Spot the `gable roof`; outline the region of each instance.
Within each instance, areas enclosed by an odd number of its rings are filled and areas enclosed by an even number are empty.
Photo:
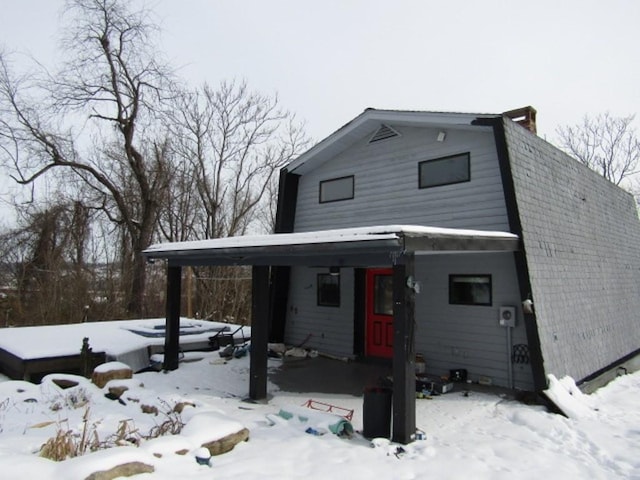
[[[284,168],[290,173],[303,174],[313,169],[347,149],[350,145],[373,132],[382,125],[392,126],[459,128],[492,128],[473,125],[478,118],[492,118],[501,117],[503,114],[489,114],[391,110],[384,110],[369,108],[352,120],[302,154]]]

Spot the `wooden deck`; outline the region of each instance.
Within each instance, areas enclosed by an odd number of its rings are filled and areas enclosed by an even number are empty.
[[[34,382],[38,382],[46,375],[52,373],[65,373],[82,375],[83,371],[83,360],[81,354],[43,358],[27,359],[23,359],[5,350],[0,348],[0,371],[13,380],[22,380]],[[98,365],[106,362],[106,354],[103,352],[90,352],[89,359],[90,371]]]

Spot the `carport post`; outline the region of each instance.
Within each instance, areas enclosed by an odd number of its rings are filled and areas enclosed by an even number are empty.
[[[174,266],[168,265],[167,272],[166,317],[165,334],[164,355],[163,370],[177,370],[179,361],[179,342],[180,320],[181,298],[181,276],[182,270],[180,266]]]
[[[411,253],[401,256],[393,267],[393,329],[394,333],[393,344],[393,423],[392,440],[406,445],[415,439],[416,424],[415,385],[415,338],[414,333],[415,317],[415,294],[414,289],[407,286],[407,279],[414,276],[414,257]]]
[[[254,400],[262,400],[267,398],[267,377],[268,343],[269,323],[268,325],[270,307],[269,302],[269,266],[258,266],[254,265],[252,268],[252,307],[250,369],[249,397]]]

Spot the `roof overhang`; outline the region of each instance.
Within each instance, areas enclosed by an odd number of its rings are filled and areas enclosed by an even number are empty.
[[[466,129],[491,128],[476,125],[475,120],[482,118],[495,118],[501,116],[497,114],[482,114],[414,111],[380,110],[370,108],[324,139],[302,154],[284,168],[289,172],[303,175],[327,160],[334,157],[365,136],[370,134],[382,123],[393,126],[425,127]]]
[[[519,249],[519,238],[512,233],[416,226],[389,225],[295,233],[232,237],[189,242],[166,243],[153,245],[142,253],[149,259],[165,259],[173,266],[220,265],[284,265],[331,266],[358,266],[391,265],[398,256],[405,254],[416,254],[466,252],[514,251]]]

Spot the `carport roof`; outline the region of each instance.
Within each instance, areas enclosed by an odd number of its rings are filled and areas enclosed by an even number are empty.
[[[393,263],[394,256],[409,253],[514,251],[519,249],[519,240],[517,235],[505,232],[457,229],[406,225],[385,225],[377,226],[293,233],[232,237],[186,242],[167,243],[152,245],[142,253],[149,259],[167,259],[172,266],[217,265],[302,265],[325,266],[362,266]]]

